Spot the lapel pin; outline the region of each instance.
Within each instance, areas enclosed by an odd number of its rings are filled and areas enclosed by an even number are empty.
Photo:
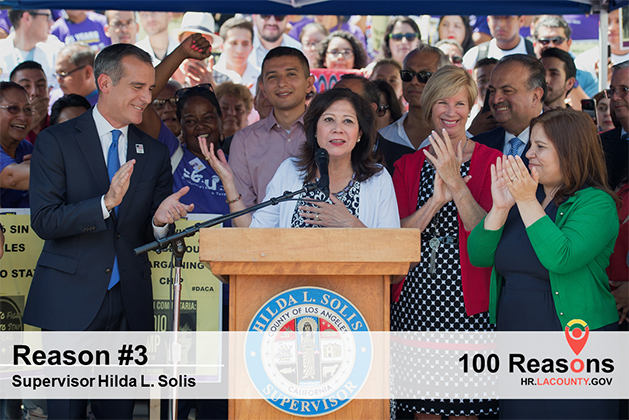
[[[136,149],[136,153],[139,154],[144,154],[144,148],[143,144],[137,144],[135,145]]]

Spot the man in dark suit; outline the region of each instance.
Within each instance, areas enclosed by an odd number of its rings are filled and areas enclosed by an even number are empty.
[[[473,140],[503,152],[506,155],[517,155],[521,156],[525,164],[529,164],[524,151],[528,150],[530,121],[541,114],[546,95],[547,87],[544,68],[540,61],[530,55],[514,54],[502,58],[491,73],[490,92],[490,106],[494,117],[500,126],[490,131],[475,136]]]
[[[614,189],[628,176],[629,158],[629,140],[627,140],[629,129],[629,60],[616,65],[612,69],[612,75],[610,88],[608,91],[612,115],[614,115],[621,126],[601,134],[601,138],[606,160],[610,187]]]
[[[172,179],[168,149],[132,125],[141,122],[144,108],[150,105],[155,78],[151,57],[145,52],[130,44],[116,44],[102,50],[97,57],[94,71],[100,98],[96,106],[78,118],[52,127],[40,133],[31,164],[31,216],[33,230],[46,241],[32,281],[23,321],[46,330],[69,331],[149,331],[153,329],[152,292],[149,261],[146,254],[135,256],[132,249],[168,233],[168,225],[186,214],[194,207],[183,205],[177,200],[187,192],[186,188],[172,194]],[[116,401],[92,400],[92,410],[97,418],[132,418],[133,400]],[[86,400],[48,400],[49,418],[85,418]]]

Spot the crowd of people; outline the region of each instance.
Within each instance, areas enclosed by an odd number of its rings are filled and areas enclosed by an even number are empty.
[[[238,211],[313,182],[322,177],[315,158],[321,148],[329,154],[329,194],[313,189],[296,199],[234,219],[234,227],[409,228],[421,230],[422,261],[412,267],[404,280],[392,286],[391,331],[561,331],[572,319],[584,319],[592,331],[626,330],[629,322],[629,182],[629,54],[619,48],[618,11],[609,12],[610,62],[597,64],[597,47],[574,58],[571,52],[571,28],[561,16],[535,16],[530,23],[530,39],[520,34],[525,20],[522,16],[440,16],[428,43],[413,17],[391,17],[377,43],[366,20],[341,16],[220,16],[218,24],[211,13],[128,12],[56,11],[44,10],[0,11],[0,144],[1,207],[31,209],[32,228],[45,242],[27,300],[23,321],[43,329],[57,331],[151,330],[153,324],[150,269],[146,255],[134,256],[132,249],[169,232],[174,222],[190,212],[220,214]],[[626,407],[614,400],[568,401],[458,400],[397,400],[392,414],[398,418],[544,418],[559,415],[569,418],[626,418]],[[86,409],[85,401],[56,401],[47,405],[48,418],[80,418]],[[131,418],[132,404],[91,403],[96,418]],[[424,355],[419,351],[393,374],[412,382],[412,367],[422,366]],[[324,90],[312,74],[317,68],[336,72],[337,81]],[[210,418],[222,409],[199,403],[198,418]],[[609,71],[610,88],[598,93],[598,72]],[[595,100],[595,119],[581,110],[581,100]],[[138,41],[140,26],[147,36]]]

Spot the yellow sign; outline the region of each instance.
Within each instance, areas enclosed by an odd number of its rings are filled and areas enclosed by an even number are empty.
[[[180,325],[180,331],[220,331],[222,320],[222,284],[199,260],[199,234],[185,239],[186,249],[181,276],[182,280],[181,286]],[[159,253],[151,252],[149,256],[152,268],[155,331],[172,331],[172,286],[175,276],[174,262],[171,251]],[[187,220],[181,220],[176,223],[177,232],[201,221],[210,219],[216,215],[200,214],[189,214]]]
[[[30,213],[28,209],[1,209],[0,220],[5,236],[4,255],[0,261],[0,331],[17,330],[37,330],[37,328],[22,325],[22,316],[25,303],[38,259],[44,243],[30,227]],[[184,331],[219,331],[222,324],[222,283],[207,270],[199,260],[199,250],[198,235],[186,239],[187,250],[182,271],[181,314],[180,328]],[[172,331],[172,282],[174,278],[174,268],[170,252],[155,253],[151,252],[149,256],[152,268],[155,331]],[[193,214],[190,219],[177,222],[177,229],[184,229],[200,220],[210,219],[213,215]]]

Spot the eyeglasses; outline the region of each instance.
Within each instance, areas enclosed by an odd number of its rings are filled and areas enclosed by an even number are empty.
[[[610,89],[605,90],[605,94],[606,98],[611,99],[612,99],[613,95],[615,94],[621,97],[622,97],[626,96],[629,91],[629,87],[625,86],[615,87],[610,85]]]
[[[340,54],[343,58],[348,59],[354,56],[354,52],[350,49],[335,50],[337,49],[329,51],[326,52],[327,56],[338,57]]]
[[[86,67],[86,65],[82,65],[84,66],[80,66],[68,72],[64,71],[60,71],[54,74],[55,77],[59,79],[63,79],[69,76],[73,73],[77,71]]]
[[[263,20],[268,20],[273,16],[277,22],[282,21],[284,20],[286,16],[284,15],[260,15]]]
[[[419,33],[398,33],[394,34],[389,34],[389,38],[396,41],[402,41],[403,37],[404,38],[409,42],[413,41],[419,37]]]
[[[113,22],[110,26],[114,27],[114,29],[118,30],[123,28],[124,27],[130,27],[136,22],[132,19],[130,19],[124,22],[122,21],[117,21]]]
[[[308,49],[316,49],[321,43],[321,41],[317,41],[318,42],[303,43],[302,46]]]
[[[203,83],[205,84],[200,84],[195,86],[181,89],[176,91],[175,96],[177,102],[183,98],[191,94],[196,93],[207,93],[208,91],[212,93],[212,96],[214,96],[214,93],[212,85],[208,83]]]
[[[400,70],[400,76],[403,82],[411,82],[416,75],[419,82],[424,84],[427,83],[430,78],[433,74],[432,72],[426,71],[415,72],[411,70]]]
[[[28,13],[32,16],[47,16],[45,17],[49,20],[51,19],[52,15],[48,13],[30,12]]]
[[[378,107],[377,113],[378,117],[383,117],[390,108],[390,106],[389,105],[385,105],[383,104]]]
[[[166,103],[170,104],[172,108],[173,106],[175,109],[177,104],[177,100],[176,96],[168,99],[157,99],[153,100],[152,105],[154,109],[159,110],[163,109],[165,107]]]
[[[551,42],[555,45],[559,45],[563,44],[563,42],[567,40],[567,38],[557,36],[559,37],[545,38],[538,38],[538,42],[544,46],[548,46]]]
[[[15,105],[10,105],[6,106],[0,106],[0,108],[5,109],[11,114],[16,115],[18,115],[22,110],[26,116],[32,116],[36,114],[36,110],[32,107],[29,105],[22,107]]]

